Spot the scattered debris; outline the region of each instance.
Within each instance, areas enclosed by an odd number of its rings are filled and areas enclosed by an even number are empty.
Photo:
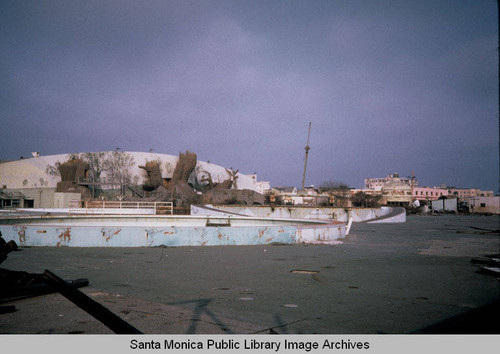
[[[176,207],[188,206],[197,202],[198,200],[198,196],[193,188],[188,184],[189,176],[195,169],[197,162],[197,155],[187,150],[186,153],[180,153],[179,158],[168,186],[168,190],[170,193],[174,202]]]
[[[269,328],[264,329],[253,333],[254,334],[264,333],[275,334],[280,334],[274,330],[276,329],[286,327],[293,324],[305,321],[307,320],[307,318],[303,318],[303,319],[296,320],[288,323],[283,324]]]
[[[496,258],[484,257],[480,257],[482,258],[475,258],[471,259],[471,263],[479,264],[483,264],[489,266],[493,266],[500,265],[500,259]]]
[[[324,282],[320,279],[318,274],[321,272],[314,270],[304,270],[296,269],[298,270],[294,270],[290,271],[293,273],[300,274],[308,274],[312,275],[312,278],[316,281],[322,283]]]
[[[486,231],[491,233],[500,234],[500,230],[498,228],[497,230],[481,228],[477,227],[470,226],[468,227],[476,230]]]
[[[293,273],[304,274],[318,274],[319,272],[320,271],[312,270],[304,270],[296,269],[298,270],[294,270],[290,271]]]
[[[48,270],[45,270],[43,277],[44,281],[59,292],[62,295],[105,325],[117,334],[143,334],[139,330],[129,324],[109,310],[105,307],[95,301],[82,292],[75,288],[70,286],[63,280]]]
[[[459,230],[455,232],[458,233],[471,234],[486,235],[500,235],[500,230],[497,229],[497,230],[481,228],[470,226],[468,227],[471,229],[476,230],[478,231],[467,231]]]
[[[0,268],[0,303],[2,303],[32,297],[44,295],[55,292],[55,290],[45,283],[42,274],[34,274],[21,271],[14,271],[2,268]],[[16,242],[12,240],[7,242],[2,238],[0,232],[0,264],[7,258],[8,253],[19,250]],[[73,287],[80,287],[87,286],[89,283],[87,279],[79,279],[67,282],[68,286]]]
[[[145,180],[143,186],[142,185],[143,190],[148,192],[155,190],[162,185],[163,181],[161,173],[160,161],[158,160],[150,161],[146,160],[146,164],[137,166],[144,170]]]
[[[0,268],[0,303],[23,299],[25,298],[49,294],[56,291],[53,289],[44,282],[42,274],[36,274],[20,271],[14,271],[2,268]],[[7,254],[18,249],[16,242],[12,240],[7,243],[2,237],[0,232],[0,264],[7,258]],[[67,282],[68,286],[80,287],[88,285],[88,279],[76,279],[78,280]]]
[[[0,268],[0,303],[10,302],[27,298],[45,295],[56,292],[55,290],[44,282],[42,274],[34,274],[25,272],[8,270]],[[86,279],[77,279],[72,281],[66,281],[66,284],[71,287],[76,288],[84,287],[89,285],[89,281]]]
[[[214,181],[210,172],[201,170],[201,167],[197,165],[197,155],[189,150],[184,153],[180,153],[179,158],[174,170],[171,178],[167,179],[162,179],[161,174],[161,169],[159,161],[147,161],[145,165],[138,166],[144,170],[145,181],[143,188],[149,195],[148,199],[159,201],[173,201],[176,214],[189,213],[191,204],[243,204],[247,205],[260,204],[264,204],[264,196],[254,190],[246,189],[238,189],[237,182],[239,170],[227,169],[228,178],[219,182]],[[197,174],[201,174],[199,181]]]
[[[201,182],[209,182],[206,186],[207,191],[208,190],[220,190],[237,189],[236,181],[238,177],[237,174],[239,170],[234,171],[226,168],[227,169],[225,169],[229,176],[229,178],[219,183],[214,183],[212,179],[212,177],[210,173],[206,171],[204,171],[205,175],[202,177]]]
[[[0,268],[0,303],[35,296],[58,292],[98,320],[117,334],[143,334],[141,332],[101,305],[82,292],[76,288],[89,285],[88,279],[78,279],[74,281],[68,282],[60,278],[48,270],[41,274],[34,274],[25,272],[8,270]],[[17,244],[13,241],[6,243],[0,234],[0,263],[6,259],[8,253],[17,249]],[[15,306],[9,305],[7,306],[0,306],[0,314],[17,311]]]
[[[12,241],[6,242],[2,237],[1,238],[2,234],[0,231],[0,263],[2,263],[7,257],[8,253],[19,250],[18,249],[18,247],[15,241],[11,240]]]
[[[6,305],[8,306],[0,306],[0,314],[11,313],[11,312],[15,312],[16,310],[15,306],[11,305]]]
[[[56,188],[56,192],[66,192],[81,193],[82,198],[90,198],[92,194],[89,188],[85,186],[77,184],[82,178],[86,178],[90,169],[89,163],[85,161],[78,157],[72,157],[67,161],[59,164],[58,168],[61,178],[61,182],[58,182]]]
[[[338,245],[343,244],[343,241],[334,240],[330,240],[328,241],[319,241],[309,242],[312,244],[332,245]],[[347,235],[347,232],[346,233]]]
[[[478,273],[482,273],[490,275],[499,276],[500,276],[500,254],[490,254],[492,255],[487,255],[483,257],[475,258],[471,258],[471,263],[480,264],[484,265],[477,270]]]
[[[500,267],[480,267],[478,271],[478,272],[487,274],[496,276],[500,276]]]

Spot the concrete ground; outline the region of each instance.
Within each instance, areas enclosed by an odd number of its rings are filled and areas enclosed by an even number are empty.
[[[480,265],[472,263],[470,259],[499,252],[499,235],[486,235],[471,227],[498,230],[499,216],[441,216],[408,216],[406,224],[354,224],[348,237],[339,245],[278,245],[158,248],[25,248],[20,252],[11,252],[1,268],[39,273],[47,269],[65,279],[88,278],[91,285],[81,290],[144,333],[156,334],[225,333],[335,334],[422,333],[499,333],[499,278],[477,272]],[[0,333],[112,333],[109,329],[58,293],[11,302],[3,305],[15,305],[17,311],[0,315]]]

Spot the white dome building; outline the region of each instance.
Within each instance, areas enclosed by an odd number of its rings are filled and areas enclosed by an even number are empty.
[[[62,180],[57,174],[57,164],[66,162],[76,155],[84,157],[84,153],[76,154],[64,154],[45,156],[34,153],[32,158],[26,158],[14,161],[0,161],[0,208],[30,207],[39,208],[64,207],[58,198],[56,191],[57,183]],[[134,184],[143,185],[145,178],[145,172],[138,166],[145,165],[147,161],[159,161],[163,179],[171,178],[179,158],[173,155],[154,153],[120,151],[119,154],[126,154],[131,163],[128,171]],[[196,179],[200,183],[209,173],[214,183],[219,183],[231,177],[225,167],[208,162],[198,161],[195,168],[188,181],[194,183]],[[262,192],[254,174],[248,175],[238,173],[235,188],[251,190],[257,192]],[[100,176],[106,178],[106,174],[104,170]],[[110,154],[113,152],[106,152],[102,154]]]

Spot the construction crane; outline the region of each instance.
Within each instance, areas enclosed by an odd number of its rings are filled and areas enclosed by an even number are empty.
[[[309,129],[308,134],[307,143],[305,147],[305,156],[304,169],[302,182],[302,186],[301,190],[304,190],[305,179],[306,173],[307,163],[308,153],[310,149],[309,143],[311,127],[311,122],[309,122]]]

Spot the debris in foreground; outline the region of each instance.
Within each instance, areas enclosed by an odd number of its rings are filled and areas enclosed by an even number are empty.
[[[105,307],[92,299],[81,291],[69,285],[63,280],[53,273],[46,269],[44,273],[44,281],[59,292],[62,295],[79,307],[91,315],[109,328],[117,334],[141,334],[143,333],[125,321]]]
[[[141,334],[143,333],[76,288],[89,285],[88,279],[78,279],[74,281],[67,282],[48,270],[41,274],[34,274],[25,272],[8,270],[0,268],[0,303],[22,299],[28,297],[44,295],[55,292],[58,292],[72,302],[98,320],[117,334]],[[6,259],[8,253],[17,250],[17,245],[14,240],[6,243],[0,234],[0,263]],[[5,306],[0,306],[0,314],[17,311],[14,305],[7,305]]]

